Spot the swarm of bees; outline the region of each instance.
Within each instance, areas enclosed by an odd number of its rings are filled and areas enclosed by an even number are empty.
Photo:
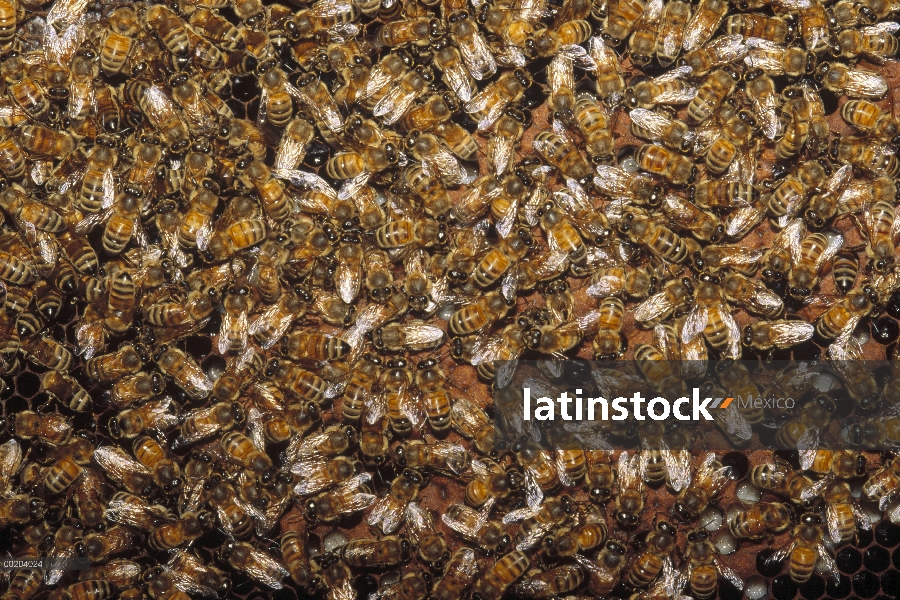
[[[284,588],[330,600],[595,596],[709,599],[744,582],[716,541],[723,532],[746,546],[774,543],[768,562],[802,585],[816,572],[839,580],[832,547],[853,542],[874,521],[862,502],[900,522],[900,460],[866,451],[900,444],[894,367],[877,374],[859,366],[861,357],[899,360],[900,266],[896,263],[899,124],[887,75],[898,49],[896,6],[879,0],[492,0],[290,0],[188,0],[160,3],[0,0],[0,398],[4,405],[0,454],[0,526],[10,534],[3,552],[13,557],[88,557],[90,570],[0,570],[2,600],[222,598]],[[489,389],[507,376],[502,362],[536,358],[551,372],[572,357],[609,361],[632,357],[653,387],[680,386],[703,371],[674,372],[669,360],[723,361],[704,391],[766,395],[739,359],[816,358],[832,361],[855,406],[841,433],[852,450],[828,450],[819,440],[836,411],[833,397],[810,388],[803,372],[786,372],[782,383],[801,404],[792,414],[736,405],[722,419],[721,430],[738,446],[761,423],[790,458],[769,456],[745,475],[765,499],[735,506],[717,532],[700,524],[710,509],[733,498],[731,479],[744,477],[721,454],[692,452],[688,431],[641,427],[634,453],[576,446],[552,451],[528,439],[497,445]]]

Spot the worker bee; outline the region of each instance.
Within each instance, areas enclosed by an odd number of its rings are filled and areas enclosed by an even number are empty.
[[[777,321],[760,321],[746,326],[742,332],[742,341],[745,345],[763,352],[787,348],[804,343],[813,337],[816,328],[812,325],[801,321],[785,320]]]
[[[16,414],[9,422],[10,432],[16,437],[24,440],[28,440],[36,437],[49,443],[57,445],[68,443],[72,436],[72,425],[69,419],[60,414],[50,413],[39,414],[33,411],[23,411]]]
[[[160,136],[173,151],[179,151],[188,148],[190,135],[187,127],[179,115],[176,107],[170,98],[160,86],[152,86],[145,89],[139,100],[141,109],[158,132]]]
[[[218,552],[218,556],[237,570],[273,589],[279,589],[283,587],[281,580],[290,573],[276,558],[246,542],[236,542],[230,539]]]
[[[127,527],[113,526],[100,533],[88,533],[84,539],[84,548],[86,556],[94,563],[101,563],[106,561],[109,557],[126,551],[133,547],[138,541],[137,533]]]
[[[519,550],[515,550],[498,559],[496,563],[476,580],[472,588],[472,596],[478,600],[499,600],[510,587],[520,578],[524,575],[530,564],[530,560],[527,554]]]
[[[763,464],[755,466],[751,472],[751,482],[763,490],[784,497],[801,504],[808,504],[817,496],[819,490],[814,487],[811,479],[804,475],[795,471],[787,464],[781,461],[777,461],[773,463]]]
[[[638,304],[635,310],[635,320],[644,327],[651,328],[675,312],[686,312],[694,304],[694,287],[688,278],[681,281],[674,280],[670,282],[660,291]],[[677,234],[667,232],[673,236]]]
[[[371,476],[367,473],[362,473],[347,480],[331,491],[323,493],[309,500],[305,505],[306,516],[312,522],[322,521],[327,522],[333,521],[339,518],[344,514],[356,512],[365,508],[372,504],[377,499],[374,495],[368,492],[364,484],[370,480]]]
[[[619,455],[618,464],[616,470],[617,476],[618,492],[615,498],[615,518],[620,527],[627,528],[632,528],[638,523],[645,504],[643,485],[640,469],[640,455],[637,453],[630,457],[626,451]]]
[[[869,98],[877,100],[883,98],[888,90],[888,84],[882,75],[867,71],[852,69],[840,63],[826,63],[819,64],[816,70],[816,77],[826,89],[842,93],[854,98]]]
[[[431,470],[442,473],[451,473],[459,475],[468,468],[470,460],[469,453],[460,445],[447,442],[437,442],[427,444],[418,440],[402,443],[396,450],[397,461],[401,464],[412,469],[423,470]]]
[[[638,137],[653,141],[660,142],[667,147],[678,152],[688,152],[693,147],[694,139],[694,134],[690,131],[685,123],[679,120],[670,118],[662,113],[640,108],[635,108],[629,114],[631,121],[632,132]]]
[[[824,545],[825,526],[823,525],[821,515],[810,512],[802,514],[799,524],[794,527],[792,541],[774,553],[766,562],[776,564],[789,558],[789,571],[791,579],[796,583],[801,584],[809,580],[818,561],[820,561],[833,580],[837,581],[840,577],[840,573],[834,560],[830,555]]]
[[[688,118],[696,123],[702,123],[709,119],[718,109],[725,98],[729,96],[736,87],[736,76],[734,72],[721,68],[713,71],[705,78],[703,83],[697,90],[696,95],[690,102],[688,106]]]
[[[636,556],[628,570],[626,578],[629,585],[636,588],[646,588],[651,585],[665,568],[671,567],[671,555],[674,549],[676,530],[672,524],[665,520],[659,519],[654,524],[654,528],[643,536],[643,544],[641,553]]]
[[[709,453],[698,467],[690,484],[680,492],[673,507],[674,514],[683,521],[690,521],[696,518],[719,493],[728,481],[729,468],[721,466],[714,453]]]
[[[236,425],[242,425],[246,420],[246,414],[242,406],[236,403],[230,404],[225,402],[221,402],[208,407],[199,408],[185,414],[180,427],[180,434],[173,444],[175,448],[189,446],[199,441],[211,438],[221,432],[227,431]]]
[[[73,410],[81,412],[90,411],[93,405],[93,401],[88,393],[76,380],[69,376],[58,371],[49,371],[41,376],[41,383],[42,387],[47,393],[56,398]]]
[[[457,398],[452,404],[450,409],[451,425],[462,436],[472,440],[477,450],[485,454],[491,454],[494,446],[494,427],[490,419],[481,408],[464,398]]]
[[[512,71],[505,71],[499,79],[489,85],[465,104],[465,111],[473,115],[473,119],[479,123],[478,127],[481,131],[490,128],[503,113],[508,106],[520,100],[525,91],[533,83],[530,75],[523,69],[516,69]]]
[[[733,536],[739,539],[760,539],[768,535],[780,534],[788,529],[792,522],[792,512],[788,505],[778,502],[760,502],[748,509],[737,512],[729,523],[729,530]]]
[[[132,439],[150,429],[156,429],[164,431],[177,425],[180,420],[178,413],[178,406],[169,396],[158,400],[152,400],[134,408],[127,409],[110,419],[108,426],[110,434],[114,439]]]
[[[450,504],[442,515],[442,521],[451,529],[468,541],[478,545],[481,549],[488,553],[500,552],[508,546],[511,540],[509,535],[505,533],[501,522],[490,519],[490,513],[494,504],[494,498],[489,498],[484,504],[479,512],[463,504]]]
[[[415,470],[407,468],[391,482],[390,490],[386,496],[376,501],[367,521],[370,526],[378,528],[382,533],[387,534],[394,533],[401,524],[406,512],[406,508],[409,503],[415,500],[424,482],[423,476]]]
[[[717,556],[720,552],[709,538],[709,534],[705,529],[692,530],[687,535],[687,547],[685,553],[687,563],[681,573],[686,577],[689,588],[694,597],[703,599],[712,597],[716,594],[718,577],[722,577],[738,589],[743,589],[743,581],[734,570],[722,563]]]
[[[588,589],[592,594],[601,595],[607,595],[618,583],[622,572],[628,564],[625,559],[626,547],[622,541],[612,539],[607,541],[603,548],[598,555],[596,562],[580,554],[576,554],[575,557],[579,564],[587,570],[588,576]]]
[[[840,249],[843,243],[843,237],[839,235],[833,235],[827,236],[822,233],[811,233],[792,251],[794,258],[793,265],[788,274],[788,290],[791,296],[798,299],[807,298],[818,283],[819,274],[824,266]]]
[[[194,360],[182,351],[176,348],[168,348],[164,346],[157,353],[155,359],[162,373],[168,376],[186,393],[193,398],[200,399],[207,397],[212,390],[212,384]]]
[[[450,600],[461,596],[474,579],[478,572],[474,551],[470,548],[460,547],[452,556],[446,566],[443,577],[436,581],[430,595],[436,600]]]

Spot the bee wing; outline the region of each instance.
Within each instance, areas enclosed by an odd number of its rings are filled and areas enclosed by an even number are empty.
[[[679,450],[671,451],[667,450],[663,452],[663,457],[665,462],[667,477],[667,481],[676,492],[679,492],[690,484],[691,477],[692,459],[690,452],[686,450]]]
[[[370,526],[378,528],[383,534],[388,535],[396,531],[400,526],[406,513],[404,503],[389,493],[388,495],[376,500],[368,517],[367,522]]]
[[[281,309],[278,303],[277,303],[266,308],[263,312],[256,316],[249,326],[249,334],[254,335],[264,328],[272,327],[274,330],[274,335],[267,337],[265,341],[261,346],[264,349],[269,349],[282,338],[287,331],[295,315]]]
[[[740,590],[744,588],[744,583],[741,577],[730,567],[721,562],[718,558],[713,558],[717,570],[721,576],[730,582],[736,589]]]
[[[548,597],[553,595],[549,582],[536,578],[532,578],[521,582],[513,586],[513,592],[528,597]]]
[[[690,343],[701,336],[708,323],[709,315],[707,309],[698,306],[689,313],[684,322],[682,328],[682,338],[683,342]]]
[[[348,200],[356,196],[359,192],[368,182],[372,174],[370,171],[365,171],[357,176],[344,182],[341,187],[337,195],[338,199],[343,200]]]
[[[749,48],[745,43],[742,35],[729,35],[717,38],[708,44],[705,49],[714,53],[716,57],[716,66],[735,62],[743,58],[747,55]]]
[[[838,545],[842,539],[842,535],[840,525],[840,517],[837,511],[836,505],[832,503],[828,503],[826,506],[826,519],[828,534],[833,542]]]
[[[385,61],[382,61],[371,70],[363,97],[363,99],[368,98],[383,90],[387,85],[395,80],[393,75],[385,68]]]
[[[853,176],[853,169],[851,165],[844,165],[833,173],[824,186],[825,190],[836,194],[849,184]]]
[[[459,512],[467,514],[471,521],[464,519],[459,520],[452,518],[449,514],[450,511],[444,512],[441,517],[442,522],[454,531],[465,537],[473,538],[480,531],[480,527],[470,527],[469,523],[477,523],[478,514],[474,509],[462,504],[456,504],[456,508],[453,512]]]
[[[620,489],[632,488],[640,486],[641,477],[640,456],[636,454],[630,457],[627,452],[622,452],[619,457],[617,472],[619,481]]]
[[[120,448],[112,446],[103,446],[96,449],[94,453],[94,459],[105,471],[118,480],[123,479],[127,473],[136,473],[146,475],[151,475],[150,471],[145,467],[130,457],[125,451]]]
[[[800,344],[812,338],[815,331],[814,325],[800,321],[780,321],[771,325],[775,332],[774,343],[780,347],[786,347]]]
[[[586,293],[590,296],[599,298],[603,298],[617,294],[621,292],[623,288],[623,281],[617,277],[611,275],[600,277],[591,285],[587,288]]]
[[[671,104],[685,104],[690,102],[697,95],[697,88],[686,84],[680,86],[676,86],[654,96],[654,103]]]
[[[543,500],[544,496],[542,489],[539,486],[532,470],[526,468],[525,473],[525,485],[526,503],[529,508],[533,510],[537,510]]]
[[[881,75],[875,72],[852,69],[846,69],[847,76],[844,83],[844,93],[851,96],[856,96],[877,99],[883,98],[887,94],[889,87],[887,80]]]
[[[202,573],[206,567],[196,556],[184,549],[178,549],[163,567],[172,577],[176,587],[183,592],[191,594],[196,594],[206,598],[213,598],[217,597],[217,591],[199,583],[197,579],[188,574],[189,569],[191,573]],[[188,568],[180,568],[185,565]],[[139,570],[137,576],[141,575]]]
[[[641,108],[637,108],[632,110],[629,114],[632,124],[647,130],[655,140],[663,136],[668,126],[672,123],[671,119],[657,112]]]
[[[816,548],[819,559],[824,567],[829,573],[833,581],[839,581],[841,574],[835,561],[828,552],[824,545],[819,543]]]
[[[470,461],[470,456],[465,447],[460,444],[445,442],[436,442],[432,447],[432,452],[443,459],[452,472],[459,475],[468,468]]]
[[[547,68],[547,81],[551,90],[551,94],[557,94],[561,89],[574,89],[574,76],[572,60],[562,55],[556,55]]]
[[[849,504],[859,527],[866,530],[871,530],[872,526],[872,523],[868,514],[866,513],[855,499],[851,498]]]
[[[651,321],[656,318],[661,314],[671,312],[672,307],[668,296],[664,290],[648,298],[640,303],[636,306],[634,315],[635,319],[638,323],[646,323]]]
[[[139,498],[130,495],[126,497],[115,497],[110,501],[104,514],[107,519],[113,522],[145,530],[153,526],[156,521],[167,518],[166,511],[161,507],[149,505]]]
[[[497,64],[490,48],[481,33],[476,31],[469,41],[469,43],[458,43],[457,46],[469,72],[478,81],[491,77],[496,72]]]
[[[251,550],[252,558],[243,569],[252,578],[274,589],[282,589],[281,579],[288,575],[289,571],[274,557],[263,551],[251,546]]]
[[[810,503],[816,498],[822,494],[826,488],[830,485],[834,478],[830,475],[804,488],[800,494],[800,498],[803,502]]]
[[[382,117],[385,124],[392,124],[401,118],[407,111],[412,104],[416,95],[405,90],[403,86],[399,84],[395,84],[395,86],[385,94],[373,108],[373,115]]]
[[[596,70],[601,71],[605,71],[612,70],[621,75],[618,56],[614,50],[607,45],[602,38],[595,36],[590,39],[589,46],[589,54],[596,66]]]
[[[299,476],[299,481],[294,488],[294,493],[300,496],[312,495],[320,492],[329,487],[332,482],[327,478],[328,473],[324,469],[326,462],[322,457],[316,456],[307,456],[293,463],[290,468],[291,472]]]
[[[737,408],[736,403],[732,402],[724,411],[718,411],[721,422],[720,424],[728,435],[733,439],[741,441],[750,440],[752,436],[752,428],[751,426]]]
[[[886,34],[893,34],[900,31],[900,23],[889,21],[885,22],[881,22],[867,27],[860,28],[860,32],[864,35]]]
[[[337,266],[335,274],[335,278],[339,295],[344,302],[348,304],[353,304],[360,291],[363,275],[361,262],[340,261]]]
[[[783,125],[779,115],[779,109],[776,97],[770,94],[758,96],[753,99],[753,109],[761,123],[759,123],[764,134],[768,139],[772,140],[778,137],[781,132]]]
[[[488,153],[490,162],[494,167],[494,175],[500,176],[504,174],[509,166],[515,151],[517,140],[510,136],[502,135],[495,135],[490,138]],[[468,193],[479,193],[478,188],[474,188]],[[497,190],[499,193],[500,189],[498,186]]]
[[[467,103],[471,100],[475,93],[476,89],[471,79],[461,65],[454,64],[443,71],[443,77],[448,86],[457,96],[463,103]]]
[[[824,234],[828,239],[828,244],[825,249],[821,254],[816,262],[816,269],[820,272],[824,265],[831,261],[832,259],[842,247],[844,242],[844,239],[842,235],[835,233],[827,232]]]
[[[439,144],[436,152],[428,157],[423,157],[422,163],[422,167],[425,174],[434,177],[439,177],[444,184],[450,186],[460,185],[465,177],[459,163],[453,154]]]
[[[628,184],[632,180],[633,176],[625,171],[617,167],[606,165],[598,165],[595,167],[597,175],[594,179],[594,182],[601,194],[607,195],[612,198],[617,198],[628,194],[629,190]]]
[[[556,449],[554,455],[554,462],[560,483],[565,487],[574,487],[576,484],[574,480],[568,474],[565,467],[565,451],[561,449]]]
[[[439,327],[435,325],[419,324],[412,324],[403,326],[407,344],[415,346],[438,346],[444,337],[444,331]]]
[[[301,189],[309,189],[326,195],[333,199],[337,199],[337,192],[323,179],[316,174],[298,169],[284,169],[274,168],[271,172],[274,177],[288,181]]]
[[[80,221],[75,226],[75,232],[83,235],[88,233],[93,230],[96,226],[108,220],[112,214],[113,210],[111,207],[107,207],[107,208],[97,213],[89,213]]]
[[[498,101],[488,109],[486,116],[482,118],[478,125],[478,131],[484,131],[490,129],[503,113],[506,107],[507,101]]]
[[[518,212],[518,200],[514,199],[507,208],[506,212],[497,220],[496,225],[497,232],[504,238],[508,238],[512,233],[517,221],[516,217]]]
[[[797,540],[794,540],[774,552],[766,561],[766,565],[774,565],[783,562],[793,551],[797,544]]]
[[[16,439],[11,439],[0,446],[0,493],[5,493],[9,490],[11,480],[21,468],[23,456],[21,447]]]
[[[406,516],[405,521],[412,538],[417,541],[427,536],[430,532],[434,530],[434,524],[430,512],[424,509],[417,502],[410,502],[406,508]]]
[[[313,99],[300,89],[287,82],[283,83],[288,94],[307,106],[311,110],[315,117],[326,125],[331,131],[336,132],[340,131],[343,127],[343,122],[337,105],[329,93],[326,98],[320,99]]]

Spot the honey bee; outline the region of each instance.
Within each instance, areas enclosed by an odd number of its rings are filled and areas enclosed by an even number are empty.
[[[51,413],[40,414],[32,411],[23,411],[16,414],[9,423],[10,431],[17,438],[28,440],[36,437],[51,444],[58,445],[67,443],[72,438],[72,426],[70,421],[62,415]]]
[[[168,455],[168,451],[156,440],[149,436],[142,436],[135,439],[133,445],[134,457],[151,472],[157,485],[165,491],[171,491],[181,486],[180,469],[177,463]]]
[[[690,531],[687,535],[687,545],[685,556],[687,563],[681,572],[687,579],[689,588],[694,597],[703,599],[715,596],[717,588],[717,580],[720,575],[738,589],[743,588],[743,581],[734,570],[720,562],[717,556],[719,552],[711,540],[707,531],[703,529]]]
[[[789,571],[791,579],[796,583],[801,584],[809,580],[818,561],[822,562],[825,569],[835,581],[840,577],[838,567],[823,544],[825,531],[821,515],[815,513],[807,512],[802,515],[799,524],[795,526],[792,532],[793,538],[787,545],[777,551],[768,559],[768,563],[775,564],[789,558]]]
[[[612,539],[607,541],[597,557],[596,562],[580,554],[576,554],[575,557],[579,564],[587,570],[588,576],[588,588],[591,593],[602,596],[608,594],[619,582],[622,572],[628,564],[625,559],[626,547],[622,541]]]
[[[695,123],[702,123],[709,119],[719,108],[722,102],[732,93],[736,85],[736,75],[727,69],[719,68],[712,72],[705,78],[703,83],[697,90],[696,95],[690,102],[688,106],[688,118]],[[755,99],[759,98],[754,94]]]
[[[613,46],[618,46],[627,39],[629,35],[646,9],[647,3],[643,0],[633,0],[624,4],[617,5],[615,10],[607,17],[604,29],[603,39],[607,41]]]
[[[472,582],[477,574],[478,570],[474,552],[471,548],[461,547],[452,556],[445,569],[443,577],[436,581],[430,595],[436,600],[449,600],[460,597]]]
[[[626,576],[628,584],[636,588],[646,588],[653,583],[664,569],[671,566],[671,555],[674,549],[676,530],[672,524],[664,520],[658,520],[651,531],[647,532],[643,538],[643,550],[634,560],[629,568]]]
[[[826,504],[826,518],[829,536],[836,543],[852,540],[857,536],[857,526],[861,529],[870,530],[871,526],[868,515],[864,512],[851,494],[849,484],[841,481],[831,483],[822,491],[822,496]]]
[[[158,352],[155,358],[157,364],[163,374],[168,376],[186,393],[193,398],[198,399],[206,398],[212,390],[212,384],[194,360],[179,349],[162,347]]]
[[[178,113],[177,108],[162,88],[158,86],[152,86],[144,90],[139,99],[141,109],[164,141],[172,150],[177,151],[187,148],[190,142],[188,129]]]
[[[306,516],[312,522],[329,522],[340,518],[343,514],[356,512],[369,506],[376,500],[375,496],[368,492],[364,484],[370,480],[371,476],[367,473],[362,473],[345,481],[332,491],[321,494],[309,500],[305,505]]]
[[[527,554],[519,550],[515,550],[498,559],[496,563],[476,580],[472,588],[472,596],[478,600],[498,600],[519,579],[524,575],[530,564],[530,560]]]
[[[504,72],[499,79],[489,85],[465,104],[465,111],[473,115],[474,120],[479,121],[478,130],[488,130],[500,117],[508,106],[517,102],[521,99],[524,93],[532,85],[532,79],[525,69],[517,69]]]
[[[714,454],[710,453],[704,459],[698,467],[690,484],[680,492],[673,507],[674,514],[684,521],[694,520],[718,494],[727,482],[729,467],[722,467]]]
[[[290,573],[276,558],[246,542],[236,542],[230,539],[218,552],[219,556],[235,569],[273,589],[279,589],[283,587],[281,580]]]
[[[166,397],[159,400],[152,400],[134,408],[127,409],[111,419],[108,425],[110,435],[115,439],[132,439],[149,429],[157,429],[164,431],[173,427],[179,423],[178,405],[173,402],[171,398]]]
[[[660,257],[675,263],[682,263],[688,256],[688,249],[682,238],[667,228],[646,217],[629,211],[617,225],[619,232],[636,244],[645,245],[654,252],[658,253]]]
[[[865,100],[852,100],[841,106],[841,117],[849,124],[864,132],[873,134],[883,140],[893,140],[900,132],[897,121],[890,114],[882,112],[878,106]]]
[[[624,528],[632,528],[637,524],[645,503],[642,478],[640,472],[640,454],[635,454],[629,457],[627,452],[623,452],[619,457],[616,471],[617,475],[618,493],[615,497],[615,516],[617,524]]]
[[[117,409],[125,409],[139,401],[149,400],[163,391],[164,385],[164,379],[157,373],[150,373],[140,372],[121,377],[115,382],[108,395],[110,401]]]
[[[49,371],[41,376],[41,383],[42,387],[47,393],[56,398],[73,410],[81,412],[91,411],[93,405],[93,401],[88,393],[76,380],[69,376],[58,371]]]
[[[592,175],[590,166],[577,149],[571,144],[553,132],[545,131],[538,134],[533,141],[534,148],[548,163],[560,171],[565,177],[576,180],[579,184],[584,185],[589,181]]]
[[[243,424],[246,420],[246,414],[242,406],[236,403],[231,404],[224,402],[220,402],[209,407],[199,408],[185,414],[180,427],[180,434],[174,443],[174,447],[183,447],[191,445],[199,441],[211,438],[221,432],[227,431],[236,425]]]
[[[687,52],[691,52],[705,46],[724,19],[728,11],[728,4],[719,0],[702,0],[688,22],[684,35],[682,47]]]
[[[742,342],[746,345],[762,352],[771,351],[775,349],[783,349],[801,344],[812,338],[815,331],[815,326],[804,322],[788,320],[778,321],[761,321],[746,326],[742,333]]]
[[[485,454],[491,454],[494,443],[494,429],[493,424],[483,410],[465,398],[457,398],[452,404],[450,409],[451,425],[462,436],[472,440],[477,450]]]
[[[635,107],[629,114],[631,121],[632,132],[638,137],[653,141],[660,142],[670,149],[680,152],[687,152],[693,147],[694,139],[694,134],[690,132],[686,124],[679,120],[670,118],[662,113]]]
[[[152,473],[145,467],[118,447],[105,446],[96,449],[94,453],[94,459],[104,470],[106,474],[114,480],[120,482],[130,493],[141,496],[146,495],[153,485]]]
[[[785,531],[791,526],[792,518],[792,513],[788,505],[778,502],[761,502],[746,510],[738,511],[729,523],[729,530],[733,536],[739,539],[761,539],[767,535],[779,534]]]
[[[816,77],[826,89],[833,91],[840,90],[841,93],[853,98],[869,98],[878,100],[884,97],[888,90],[888,85],[884,77],[877,73],[861,70],[852,69],[840,63],[821,63],[816,70]]]
[[[812,233],[807,236],[792,253],[794,257],[793,265],[788,274],[788,291],[793,298],[800,299],[807,298],[818,283],[819,274],[824,266],[840,249],[843,243],[843,237],[839,235],[827,236],[821,233]]]
[[[806,476],[793,470],[790,466],[783,462],[777,461],[773,463],[763,464],[755,466],[751,472],[751,481],[762,490],[784,497],[801,504],[808,504],[817,496],[819,491],[814,486],[812,480]]]
[[[344,545],[341,549],[341,556],[345,563],[352,567],[385,568],[404,563],[409,559],[411,548],[409,540],[395,536],[389,536],[381,539],[355,539]]]

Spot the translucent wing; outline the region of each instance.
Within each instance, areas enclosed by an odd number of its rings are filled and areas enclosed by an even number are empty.
[[[376,527],[383,533],[387,535],[393,533],[400,527],[406,514],[404,503],[389,493],[388,495],[376,500],[368,517],[367,522],[371,527]]]
[[[818,557],[824,568],[830,575],[832,580],[835,582],[839,581],[841,576],[840,571],[835,561],[828,552],[826,548],[821,543],[816,546]]]
[[[736,589],[740,590],[744,588],[744,583],[741,577],[731,568],[724,564],[717,558],[713,560],[720,575],[731,583]]]
[[[493,55],[489,47],[481,33],[476,31],[466,43],[456,44],[469,71],[474,78],[478,80],[482,80],[488,78],[496,72],[497,65]]]
[[[855,96],[867,98],[879,99],[885,96],[889,89],[888,81],[880,74],[874,72],[851,69],[846,70],[846,77],[844,81],[844,93],[851,96]]]
[[[448,85],[463,103],[469,102],[475,94],[476,89],[471,80],[462,66],[457,63],[444,70],[443,77]]]
[[[11,439],[0,445],[0,493],[7,495],[10,489],[10,483],[19,470],[21,466],[23,455],[21,447],[16,439]]]
[[[423,158],[422,163],[422,167],[425,174],[434,177],[439,177],[444,184],[448,186],[456,186],[463,182],[464,175],[459,163],[454,155],[441,145],[439,145],[435,153]]]
[[[402,117],[408,110],[415,99],[416,95],[408,91],[402,85],[397,84],[382,97],[373,109],[373,115],[383,117],[384,122],[389,125],[394,123]]]
[[[250,551],[252,558],[243,569],[250,577],[274,589],[282,589],[281,580],[290,573],[277,559],[265,552],[247,544],[245,545],[250,546]]]
[[[663,451],[663,457],[665,462],[667,477],[667,482],[677,493],[688,486],[691,480],[692,460],[690,452],[686,450],[675,450],[673,451]]]
[[[285,81],[285,89],[289,94],[300,102],[304,104],[312,111],[316,118],[326,125],[333,133],[342,130],[343,124],[340,113],[336,104],[329,93],[326,98],[319,98],[315,99],[310,97],[302,90]]]
[[[751,426],[737,408],[737,403],[733,402],[723,411],[716,411],[717,417],[726,433],[735,440],[740,441],[746,441],[751,439],[753,431]]]
[[[120,448],[112,446],[103,446],[96,449],[94,454],[94,458],[99,465],[116,479],[121,480],[130,472],[138,473],[146,475],[151,475],[150,471],[145,467],[131,458],[129,454]]]

